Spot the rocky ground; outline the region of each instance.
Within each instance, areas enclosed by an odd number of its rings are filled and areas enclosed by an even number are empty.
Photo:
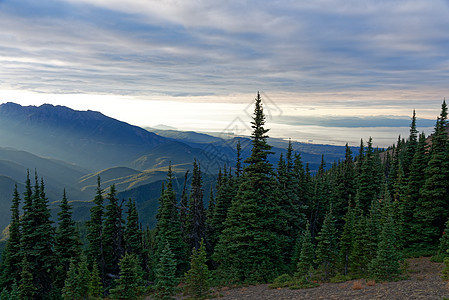
[[[449,299],[449,283],[440,279],[440,272],[443,264],[430,262],[429,258],[414,258],[408,260],[409,266],[408,271],[409,279],[396,282],[369,283],[364,280],[360,281],[361,285],[361,289],[354,289],[354,285],[357,285],[356,280],[340,283],[328,283],[322,284],[318,287],[309,289],[293,290],[288,288],[276,289],[271,289],[266,285],[261,285],[230,289],[226,287],[222,288],[217,292],[216,297],[221,300],[242,299],[252,299],[256,300],[273,299],[355,299],[424,299],[428,300],[437,299]]]

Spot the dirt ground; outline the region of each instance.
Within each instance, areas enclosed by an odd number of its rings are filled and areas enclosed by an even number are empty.
[[[342,283],[328,283],[322,284],[318,287],[309,289],[293,290],[288,288],[276,289],[269,289],[267,285],[259,285],[233,289],[223,288],[218,291],[217,299],[223,300],[240,299],[260,300],[269,299],[277,299],[281,300],[294,299],[354,299],[424,299],[428,300],[437,299],[441,300],[445,298],[449,299],[449,283],[440,279],[440,272],[443,264],[430,262],[429,258],[415,258],[408,260],[409,264],[409,279],[396,282],[375,283],[374,285],[369,286],[366,281],[361,280],[361,289],[354,289],[355,280]]]

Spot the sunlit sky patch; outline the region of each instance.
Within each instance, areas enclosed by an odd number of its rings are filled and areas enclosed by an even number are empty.
[[[416,108],[419,128],[430,134],[442,100],[448,95],[449,77],[449,2],[444,0],[426,1],[317,0],[313,1],[186,1],[164,0],[157,1],[79,0],[0,0],[0,102],[14,101],[21,104],[34,105],[45,103],[59,104],[82,110],[91,109],[133,124],[144,126],[164,124],[185,130],[214,131],[226,130],[237,119],[249,122],[248,107],[258,90],[263,91],[267,109],[273,111],[266,125],[272,128],[271,135],[286,138],[332,144],[358,144],[359,140],[371,136],[381,147],[393,143],[399,133],[406,136],[412,110]]]

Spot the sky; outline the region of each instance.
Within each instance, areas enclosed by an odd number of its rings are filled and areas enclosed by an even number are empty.
[[[372,137],[374,144],[383,147],[393,144],[398,135],[407,136],[413,108],[418,116],[418,129],[431,133],[443,99],[449,95],[449,0],[344,0],[277,1],[153,0],[0,0],[0,103],[11,101],[24,105],[57,104],[81,110],[94,110],[138,126],[154,126],[162,124],[183,130],[226,132],[249,135],[252,107],[257,91],[261,92],[271,136],[307,142],[341,145],[358,145],[360,140]]]

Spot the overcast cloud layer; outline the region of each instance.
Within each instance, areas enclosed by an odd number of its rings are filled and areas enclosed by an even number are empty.
[[[406,113],[400,112],[400,116],[409,116],[416,106],[426,107],[438,103],[447,95],[449,79],[449,4],[448,0],[380,1],[367,0],[259,1],[161,0],[157,1],[129,0],[0,0],[0,90],[18,90],[52,94],[96,94],[121,95],[147,99],[164,96],[201,101],[226,102],[226,96],[244,94],[254,95],[260,89],[282,103],[329,103],[349,106],[352,102],[363,107],[367,102],[373,109],[372,114],[392,101],[406,109]],[[239,103],[239,97],[228,99]],[[407,101],[413,101],[417,104],[412,106]]]

